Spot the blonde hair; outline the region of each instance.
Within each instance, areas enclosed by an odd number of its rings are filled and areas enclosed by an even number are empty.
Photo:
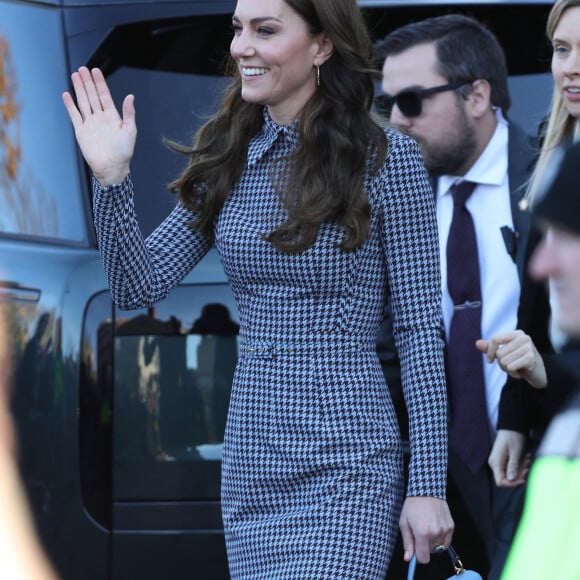
[[[523,209],[532,205],[538,191],[541,178],[553,152],[568,139],[576,141],[580,139],[580,120],[570,114],[565,106],[560,90],[554,85],[548,118],[543,127],[540,134],[541,146],[540,152],[537,162],[528,182],[527,190],[521,205]],[[569,8],[580,7],[580,0],[557,0],[553,6],[548,16],[546,28],[546,33],[550,41],[553,41],[554,34],[562,16]]]

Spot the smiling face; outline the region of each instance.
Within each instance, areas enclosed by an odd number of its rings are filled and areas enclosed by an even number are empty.
[[[239,0],[233,18],[234,35],[230,48],[231,55],[237,60],[242,81],[242,98],[249,102],[267,105],[271,116],[279,125],[292,122],[316,90],[316,66],[321,66],[330,55],[332,46],[324,33],[314,35],[310,32],[307,22],[283,0]]]
[[[564,11],[555,29],[552,39],[553,52],[552,61],[552,72],[555,84],[559,90],[569,114],[576,118],[580,118],[580,7],[576,6]]]

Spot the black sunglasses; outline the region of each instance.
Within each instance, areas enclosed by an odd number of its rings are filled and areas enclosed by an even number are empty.
[[[419,116],[422,111],[422,99],[429,95],[433,94],[457,89],[472,83],[469,81],[459,81],[442,85],[426,89],[406,89],[394,96],[383,94],[377,96],[374,100],[375,107],[378,113],[390,118],[393,107],[396,104],[401,112],[405,117],[411,118]]]

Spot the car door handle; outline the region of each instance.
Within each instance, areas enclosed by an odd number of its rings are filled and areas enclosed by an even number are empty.
[[[0,282],[0,300],[5,300],[13,302],[38,303],[40,299],[41,291],[38,289],[22,287],[12,283]]]

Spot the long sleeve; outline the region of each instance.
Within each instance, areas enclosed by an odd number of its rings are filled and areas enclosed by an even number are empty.
[[[115,304],[124,309],[133,309],[149,305],[163,299],[185,276],[209,250],[209,245],[202,235],[193,231],[189,225],[194,215],[181,204],[177,204],[173,210],[154,232],[145,240],[138,225],[134,207],[133,184],[130,175],[122,184],[102,187],[93,178],[94,202],[94,219],[100,251],[103,259],[108,282]]]
[[[444,369],[444,342],[442,333],[441,292],[438,235],[433,195],[418,147],[411,139],[389,135],[389,151],[384,178],[384,217],[383,226],[393,320],[393,333],[401,364],[402,385],[409,418],[410,462],[407,495],[445,497],[447,457],[447,402]]]

